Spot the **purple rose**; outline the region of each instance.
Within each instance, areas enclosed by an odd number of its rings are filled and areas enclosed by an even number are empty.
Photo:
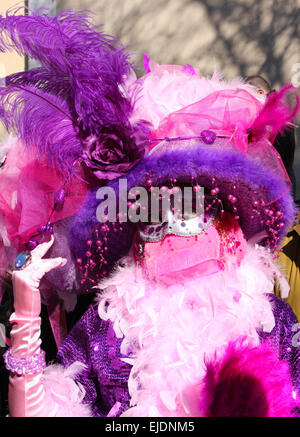
[[[104,132],[99,136],[91,135],[83,141],[84,148],[82,158],[85,163],[93,172],[96,177],[100,179],[111,180],[125,174],[142,159],[145,153],[148,139],[149,129],[146,124],[140,123],[126,135],[120,134],[116,131],[108,131]]]

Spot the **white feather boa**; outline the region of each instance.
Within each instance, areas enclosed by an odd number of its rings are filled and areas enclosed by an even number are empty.
[[[116,335],[123,338],[121,352],[130,358],[124,360],[133,365],[128,384],[131,400],[130,407],[122,416],[190,416],[196,414],[193,410],[193,397],[201,392],[201,380],[205,373],[205,359],[223,351],[229,341],[245,336],[247,342],[255,345],[260,344],[256,329],[260,328],[270,332],[274,325],[274,320],[271,305],[265,293],[273,291],[274,275],[279,272],[272,261],[271,255],[261,247],[248,245],[247,252],[239,267],[228,263],[224,271],[192,281],[167,287],[146,280],[140,267],[134,264],[131,257],[123,259],[123,267],[119,266],[113,276],[101,284],[102,292],[99,297],[98,313],[101,318],[112,321]]]

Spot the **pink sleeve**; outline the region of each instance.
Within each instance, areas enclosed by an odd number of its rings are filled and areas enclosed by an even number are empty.
[[[66,368],[60,365],[50,365],[43,371],[33,374],[24,374],[20,376],[11,373],[9,380],[9,412],[12,417],[81,417],[79,416],[87,417],[91,415],[89,407],[82,403],[85,393],[83,388],[76,381],[76,375],[80,373],[85,366],[81,363],[77,362]],[[37,318],[27,319],[19,317],[14,312],[10,319],[14,324],[11,334],[13,355],[19,358],[23,357],[27,358],[40,351],[40,328],[41,318]]]
[[[83,388],[76,381],[76,377],[83,369],[83,364],[76,362],[67,368],[57,365],[52,365],[35,373],[25,373],[21,375],[11,372],[9,380],[9,414],[14,417],[85,416],[91,416],[88,406],[82,403],[85,393]],[[39,316],[41,310],[39,289],[39,275],[37,271],[43,264],[47,269],[51,265],[59,264],[58,260],[42,260],[35,263],[34,268],[34,274],[28,269],[13,274],[14,298],[15,311],[11,316],[10,321],[13,325],[11,333],[11,348],[10,352],[15,358],[28,360],[40,351],[41,342],[40,335],[41,320]]]

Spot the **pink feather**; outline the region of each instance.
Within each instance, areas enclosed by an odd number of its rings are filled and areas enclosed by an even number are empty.
[[[255,347],[244,344],[242,339],[229,344],[222,358],[211,360],[206,363],[207,369],[202,400],[199,404],[199,411],[205,411],[205,416],[216,417],[291,417],[292,411],[296,406],[296,402],[293,397],[293,388],[290,378],[288,364],[278,359],[271,347],[266,343]]]
[[[299,97],[296,95],[296,103],[293,109],[285,100],[287,96],[294,87],[291,85],[285,85],[278,91],[272,92],[268,97],[263,107],[254,121],[247,131],[252,142],[253,141],[257,141],[267,135],[268,135],[273,141],[278,132],[282,132],[285,128],[289,127],[290,122],[293,120],[299,109],[300,105]]]

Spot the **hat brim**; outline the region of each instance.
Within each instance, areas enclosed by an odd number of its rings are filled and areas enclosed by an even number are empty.
[[[263,166],[259,161],[231,147],[213,148],[200,141],[192,147],[181,149],[166,150],[161,153],[155,153],[143,159],[127,176],[128,191],[135,186],[147,186],[147,179],[151,178],[152,186],[162,186],[168,181],[175,178],[177,182],[191,184],[191,179],[199,185],[208,189],[219,188],[218,196],[222,201],[224,210],[231,211],[236,208],[234,215],[239,217],[238,221],[247,240],[264,231],[270,236],[269,214],[272,214],[271,219],[275,216],[273,228],[277,231],[277,246],[288,230],[295,218],[296,208],[291,195],[291,188],[279,175]],[[229,194],[236,198],[234,205],[228,199]],[[116,181],[111,185],[116,187]]]
[[[216,147],[211,147],[199,140],[191,147],[166,149],[161,152],[148,155],[125,176],[128,191],[134,187],[149,187],[149,178],[154,186],[162,186],[175,179],[179,183],[188,185],[197,184],[209,190],[218,187],[218,198],[222,200],[223,209],[232,212],[236,208],[234,215],[239,217],[238,222],[247,240],[261,233],[266,233],[267,237],[258,242],[263,245],[270,246],[272,250],[277,247],[296,217],[296,208],[290,191],[290,187],[280,175],[262,165],[260,161],[243,153],[232,147],[225,140],[217,139]],[[96,198],[96,190],[89,192],[85,203],[71,225],[69,239],[73,255],[82,257],[85,263],[85,253],[87,249],[87,240],[92,240],[92,252],[97,254],[95,231],[97,229],[97,240],[106,238],[105,243],[107,247],[105,254],[107,262],[103,267],[95,267],[96,279],[102,275],[103,268],[107,274],[121,257],[127,254],[132,244],[137,227],[137,223],[107,223],[107,230],[103,235],[101,231],[102,224],[97,221],[96,214],[97,209],[102,201]],[[118,205],[119,185],[119,178],[107,184],[115,191]],[[228,198],[230,194],[237,199],[233,205]],[[270,229],[276,232],[276,241],[270,234]],[[267,223],[273,219],[274,224],[270,227]]]

